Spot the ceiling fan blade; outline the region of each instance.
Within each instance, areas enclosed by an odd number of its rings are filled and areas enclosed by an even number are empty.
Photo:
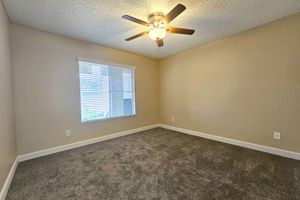
[[[185,10],[186,8],[185,6],[181,4],[177,4],[165,17],[165,21],[166,23],[170,23],[173,20]]]
[[[122,18],[126,19],[133,22],[146,26],[147,26],[151,25],[149,23],[144,21],[128,15],[123,15]]]
[[[181,28],[173,27],[169,27],[168,26],[167,31],[171,33],[182,34],[192,35],[195,31],[196,30]]]
[[[148,32],[146,31],[144,32],[143,32],[133,36],[126,39],[124,40],[129,41],[130,41],[139,37],[146,35]]]
[[[164,44],[163,43],[163,39],[160,39],[156,40],[156,42],[158,47],[162,47]]]

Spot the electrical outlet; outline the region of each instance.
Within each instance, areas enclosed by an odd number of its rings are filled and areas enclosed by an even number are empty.
[[[67,137],[71,136],[71,130],[69,129],[68,128],[65,132],[65,133]]]
[[[280,140],[280,132],[275,131],[273,137],[274,139],[279,140]]]
[[[176,122],[174,121],[176,120],[174,116],[172,116],[171,119],[172,122]]]

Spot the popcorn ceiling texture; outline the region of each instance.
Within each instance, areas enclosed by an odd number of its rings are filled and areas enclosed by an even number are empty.
[[[300,12],[300,0],[179,0],[172,1],[168,0],[62,0],[3,0],[4,5],[10,18],[11,22],[87,41],[148,56],[154,58],[162,58],[196,46],[252,28],[281,18],[287,16]],[[121,18],[122,15],[127,14],[146,20],[149,13],[156,11],[169,12],[178,2],[183,4],[188,8],[179,17],[172,21],[170,25],[180,27],[192,28],[196,30],[195,34],[191,36],[168,34],[165,40],[165,47],[157,49],[156,43],[147,36],[130,42],[123,41],[124,39],[138,33],[144,31],[146,27],[125,20]]]

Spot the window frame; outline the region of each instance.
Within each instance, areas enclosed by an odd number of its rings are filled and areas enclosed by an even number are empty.
[[[137,115],[137,111],[136,94],[136,75],[135,77],[136,71],[136,67],[122,64],[118,64],[99,60],[82,58],[81,57],[77,57],[78,70],[78,74],[79,92],[79,96],[80,102],[79,100],[80,106],[79,105],[80,111],[80,123],[82,124],[98,122],[112,120],[126,118],[132,117]],[[134,93],[134,110],[135,110],[134,114],[124,116],[108,117],[110,118],[97,119],[85,121],[82,121],[82,106],[81,102],[82,102],[81,96],[80,83],[80,61],[84,62],[88,62],[103,65],[108,65],[113,67],[117,67],[126,68],[133,70],[132,77]]]

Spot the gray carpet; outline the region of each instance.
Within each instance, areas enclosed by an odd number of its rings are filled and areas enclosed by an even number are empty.
[[[281,200],[300,199],[300,161],[280,157],[230,145],[212,141],[164,129],[158,128],[147,131],[59,153],[20,163],[18,167],[7,196],[7,200],[55,200],[74,199],[78,200],[111,199],[178,199],[186,200],[190,199],[205,200],[215,199],[222,200],[232,199],[245,200]]]

